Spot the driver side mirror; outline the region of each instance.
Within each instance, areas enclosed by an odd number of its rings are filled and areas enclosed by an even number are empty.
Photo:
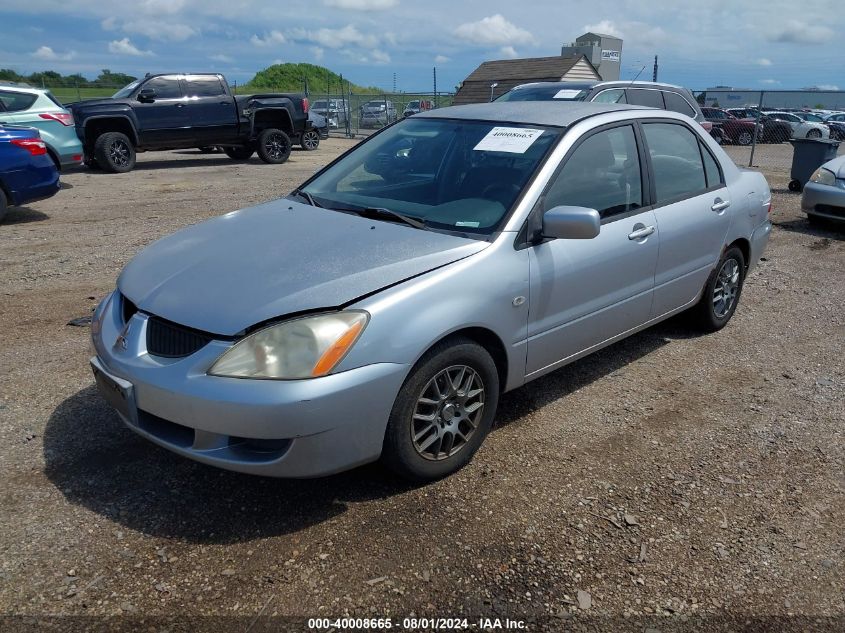
[[[560,239],[593,239],[599,235],[601,227],[601,219],[597,210],[583,207],[571,206],[557,206],[545,212],[542,219],[542,237]]]
[[[151,88],[144,88],[139,91],[137,98],[139,102],[145,103],[149,103],[154,102],[156,97],[156,93],[155,89]]]

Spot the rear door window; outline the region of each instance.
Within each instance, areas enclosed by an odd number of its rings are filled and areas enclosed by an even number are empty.
[[[627,103],[636,105],[652,107],[661,109],[665,109],[662,92],[658,90],[649,90],[643,89],[631,88],[626,90],[627,96]]]
[[[225,91],[219,78],[213,77],[188,76],[186,81],[187,87],[187,92],[189,97],[213,97],[225,95]]]
[[[655,183],[656,203],[662,204],[675,200],[694,196],[704,191],[708,186],[698,137],[686,127],[680,124],[656,123],[644,123],[643,129],[651,161]]]
[[[29,108],[37,99],[37,95],[29,93],[25,93],[13,91],[0,90],[0,100],[6,112],[14,112],[23,111]]]
[[[686,99],[674,92],[664,91],[663,94],[666,109],[673,111],[695,118],[696,116],[696,112]]]

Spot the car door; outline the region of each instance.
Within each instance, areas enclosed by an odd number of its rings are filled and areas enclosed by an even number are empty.
[[[684,123],[664,121],[641,122],[650,168],[651,194],[657,226],[660,236],[660,246],[655,277],[653,317],[658,317],[693,302],[703,287],[713,267],[720,257],[731,221],[730,205],[734,203],[717,160],[696,132]]]
[[[184,89],[188,99],[188,111],[195,138],[199,146],[230,142],[236,141],[238,126],[237,113],[235,107],[234,99],[228,95],[219,77],[212,75],[186,75],[184,82]]]
[[[647,190],[634,124],[626,123],[598,129],[580,141],[566,158],[544,194],[544,211],[559,205],[582,206],[598,210],[602,218],[600,235],[590,240],[560,239],[543,242],[530,247],[530,300],[526,376],[547,371],[603,343],[648,321],[651,311],[654,276],[658,255],[658,233],[654,212],[645,207]]]
[[[142,145],[150,147],[180,147],[189,146],[193,140],[187,106],[187,98],[183,95],[179,75],[163,75],[148,80],[139,87],[139,91],[145,89],[151,89],[155,91],[154,99],[133,103],[133,109],[138,120],[140,141]]]

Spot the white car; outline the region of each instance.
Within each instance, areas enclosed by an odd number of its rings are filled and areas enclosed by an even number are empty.
[[[796,113],[774,111],[776,112],[766,112],[765,115],[773,119],[785,121],[791,125],[793,138],[830,138],[830,131],[827,125],[818,122],[805,120],[805,118]],[[799,113],[803,115],[807,113]]]

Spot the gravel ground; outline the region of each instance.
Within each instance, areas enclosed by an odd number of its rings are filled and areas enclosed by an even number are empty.
[[[64,174],[65,191],[46,201],[9,213],[0,237],[0,614],[40,616],[40,620],[0,619],[0,629],[65,630],[105,625],[130,630],[293,630],[301,621],[264,619],[273,616],[417,616],[522,618],[529,630],[671,630],[677,629],[845,630],[845,477],[843,340],[845,336],[845,232],[808,226],[783,170],[765,170],[774,191],[774,230],[765,260],[748,280],[737,315],[720,334],[691,336],[681,318],[666,322],[502,397],[496,428],[469,467],[444,481],[418,488],[395,482],[376,465],[322,480],[294,481],[263,479],[220,471],[174,456],[127,431],[92,387],[87,328],[65,325],[73,318],[89,315],[97,299],[112,289],[118,271],[144,245],[183,226],[284,194],[352,142],[331,138],[315,153],[295,152],[286,165],[233,164],[226,156],[176,152],[141,155],[136,171],[122,176],[83,171]]]

